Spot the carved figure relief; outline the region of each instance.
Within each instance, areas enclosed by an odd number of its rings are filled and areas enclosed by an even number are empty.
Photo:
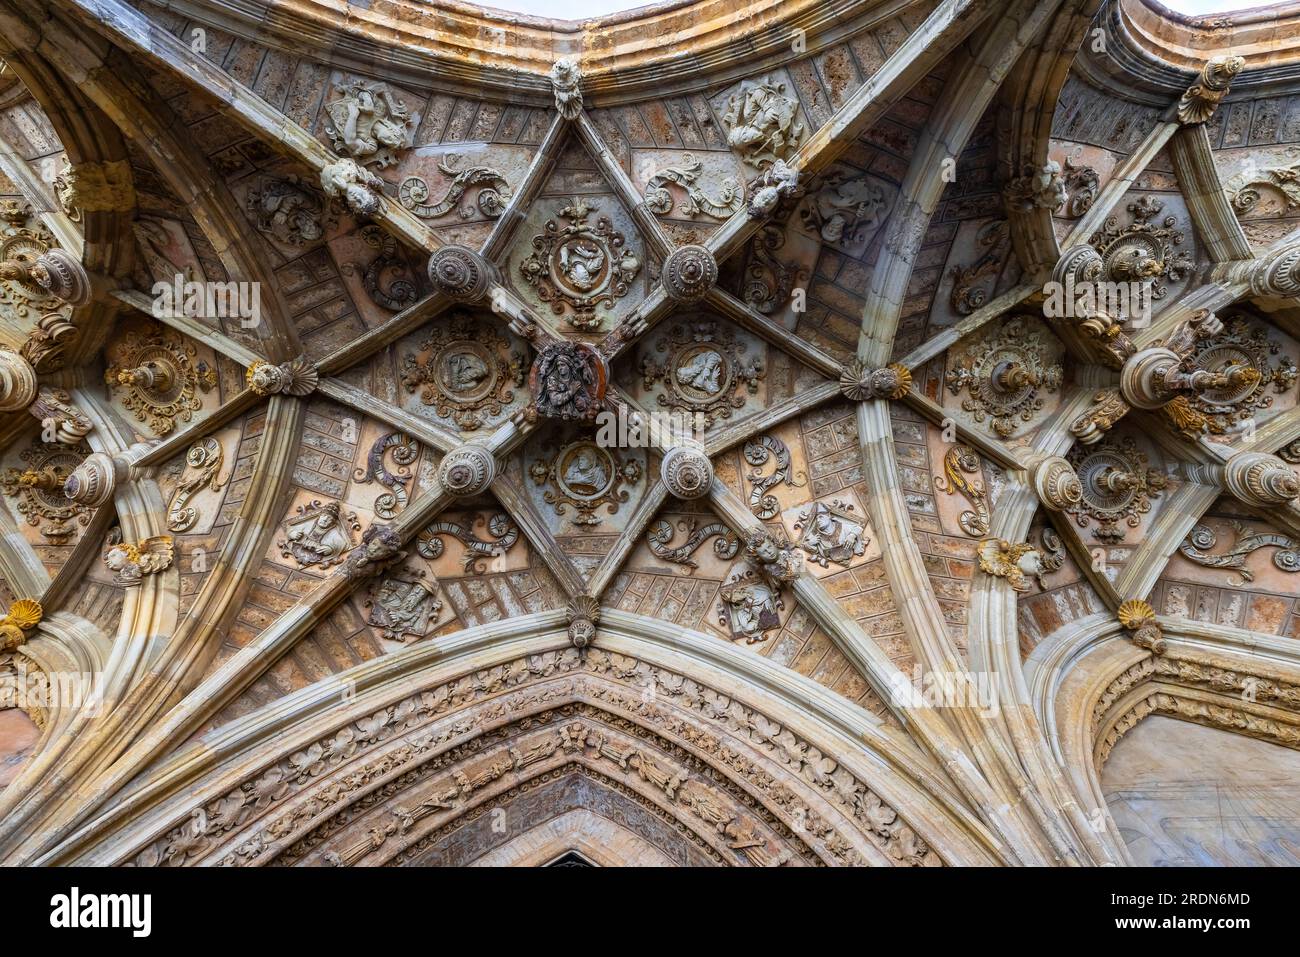
[[[155,536],[136,543],[113,541],[120,532],[110,537],[110,543],[104,555],[104,561],[107,568],[114,573],[114,582],[127,588],[141,585],[144,576],[154,574],[172,567],[174,549],[172,537],[167,535]]]
[[[819,178],[799,209],[800,220],[806,229],[819,236],[822,242],[845,251],[861,253],[874,237],[889,214],[895,191],[894,187],[874,176],[841,169]]]
[[[178,481],[169,503],[167,513],[167,528],[174,532],[185,532],[192,528],[200,517],[198,511],[187,503],[205,487],[218,492],[226,484],[220,477],[224,456],[222,446],[215,438],[207,437],[192,445],[186,454],[185,468]]]
[[[677,546],[669,545],[674,536],[673,526],[666,520],[658,520],[647,533],[647,543],[653,554],[666,561],[691,569],[698,569],[698,563],[691,557],[709,538],[714,537],[713,550],[716,557],[726,560],[736,557],[739,547],[739,540],[725,524],[714,522],[699,526],[694,518],[677,522],[678,528],[686,534],[685,542]]]
[[[355,80],[333,90],[335,99],[326,106],[323,127],[336,152],[367,165],[374,163],[382,169],[397,163],[398,152],[411,147],[414,133],[413,122],[403,102],[397,98],[386,84]]]
[[[66,498],[63,487],[68,477],[91,451],[83,442],[72,448],[43,444],[35,438],[29,447],[20,452],[20,458],[26,465],[25,469],[8,468],[0,477],[0,486],[7,497],[16,500],[16,510],[32,526],[39,529],[44,539],[55,546],[65,544],[74,536],[78,525],[85,526],[89,520],[89,509]]]
[[[1164,203],[1148,195],[1144,195],[1126,205],[1133,222],[1120,228],[1117,216],[1108,217],[1103,227],[1090,237],[1089,242],[1102,258],[1105,279],[1115,282],[1151,281],[1151,297],[1157,301],[1168,293],[1166,282],[1179,282],[1189,274],[1194,263],[1189,254],[1178,249],[1186,239],[1176,217],[1171,215],[1155,221],[1164,208]]]
[[[784,442],[774,436],[762,435],[746,441],[742,451],[744,458],[755,469],[747,477],[750,487],[748,503],[755,516],[764,520],[773,518],[779,510],[778,500],[768,490],[783,482],[793,488],[801,487],[806,484],[806,477],[801,473],[792,473],[790,452]],[[775,469],[767,476],[762,476],[762,468],[770,458],[775,460]]]
[[[989,538],[980,542],[978,549],[978,559],[981,570],[996,577],[1004,578],[1015,592],[1027,592],[1030,587],[1030,579],[1038,578],[1043,572],[1040,553],[1029,543],[1014,543],[1006,540]]]
[[[361,530],[355,514],[351,512],[344,513],[338,502],[313,500],[308,505],[296,507],[297,517],[289,519],[284,526],[287,535],[277,544],[283,557],[292,557],[300,567],[315,567],[323,570],[343,562],[355,542],[352,534]]]
[[[564,341],[549,344],[542,349],[535,360],[529,374],[529,387],[533,397],[532,408],[541,416],[568,421],[593,419],[603,404],[607,382],[607,368],[599,352],[584,344]]]
[[[203,404],[198,394],[210,392],[217,384],[217,372],[203,361],[196,362],[197,351],[194,345],[175,331],[154,323],[144,327],[131,329],[108,348],[114,360],[104,374],[105,382],[113,393],[122,395],[122,405],[158,436],[170,435],[178,422],[189,422]]]
[[[403,569],[384,578],[370,589],[370,597],[366,603],[369,608],[368,623],[379,628],[383,638],[405,643],[408,636],[418,639],[426,636],[442,607],[442,602],[437,599],[438,583],[423,570],[413,571]]]
[[[1103,543],[1112,544],[1122,541],[1126,533],[1120,524],[1136,529],[1141,523],[1141,516],[1150,512],[1153,500],[1167,487],[1167,478],[1162,471],[1149,467],[1148,457],[1129,436],[1118,440],[1109,439],[1095,447],[1078,446],[1071,451],[1069,460],[1079,477],[1083,492],[1082,500],[1078,506],[1067,510],[1073,514],[1078,525],[1085,528],[1096,522],[1093,536]]]
[[[598,328],[604,319],[596,313],[597,308],[610,309],[631,290],[631,284],[642,268],[641,258],[627,246],[624,234],[615,230],[608,217],[599,217],[593,226],[588,221],[595,208],[579,197],[559,211],[558,218],[546,221],[542,233],[532,238],[533,253],[519,263],[519,268],[524,281],[535,288],[540,298],[549,304],[554,315],[563,316],[575,328],[585,330]]]
[[[538,486],[548,486],[543,499],[553,506],[557,514],[565,515],[570,505],[577,512],[572,522],[577,525],[596,525],[602,521],[595,513],[603,504],[609,514],[616,514],[620,504],[628,500],[631,494],[623,486],[636,484],[644,474],[641,464],[636,458],[618,457],[590,440],[582,439],[565,445],[553,458],[534,460],[529,473]]]
[[[368,454],[366,468],[355,470],[354,481],[360,484],[377,482],[389,490],[377,496],[374,505],[374,512],[380,519],[391,520],[408,503],[409,497],[407,486],[411,479],[410,466],[418,460],[420,453],[420,444],[403,432],[390,432],[378,438],[373,444]],[[385,457],[390,453],[397,468],[396,472],[389,472],[384,463]]]
[[[985,251],[969,266],[954,266],[951,272],[953,283],[950,299],[953,310],[961,315],[969,315],[985,305],[992,295],[996,281],[1010,249],[1009,223],[1005,220],[995,220],[982,226],[976,236],[976,246]]]
[[[460,203],[467,191],[475,186],[480,187],[474,203],[480,213],[491,220],[500,217],[512,198],[512,193],[503,175],[492,167],[474,166],[458,170],[453,166],[460,158],[451,154],[438,162],[438,170],[450,179],[446,191],[436,203],[428,203],[431,193],[427,181],[421,176],[408,176],[398,186],[398,198],[402,205],[422,219],[435,219],[455,210],[460,218],[466,220],[474,216],[473,208],[469,202]]]
[[[300,248],[323,239],[327,227],[333,224],[335,218],[329,205],[317,190],[296,175],[281,179],[268,179],[248,194],[247,205],[259,231],[281,243]]]
[[[1217,543],[1217,537],[1212,528],[1203,524],[1196,525],[1180,545],[1179,550],[1183,556],[1203,567],[1234,570],[1240,575],[1243,583],[1253,582],[1255,576],[1245,565],[1251,554],[1260,548],[1277,548],[1272,557],[1273,564],[1282,571],[1292,573],[1300,572],[1300,540],[1284,534],[1269,532],[1258,532],[1233,519],[1230,523],[1234,533],[1234,542],[1225,550],[1217,554],[1211,554]]]
[[[1008,205],[1027,212],[1037,208],[1042,208],[1054,213],[1060,211],[1066,203],[1066,188],[1060,164],[1051,160],[1039,168],[1029,163],[1023,167],[1021,175],[1008,181],[1004,189],[1004,197]]]
[[[752,166],[759,168],[790,157],[796,151],[804,133],[804,128],[797,118],[799,102],[787,94],[787,84],[767,77],[760,81],[747,81],[729,98],[723,120],[728,135],[728,145]]]
[[[739,563],[720,588],[720,623],[728,628],[733,640],[743,640],[751,644],[764,641],[767,632],[780,626],[780,613],[784,606],[781,591],[782,586],[791,582],[799,575],[801,564],[793,546],[779,541],[763,528],[745,535],[745,560]]]
[[[704,215],[717,220],[725,220],[744,206],[744,188],[735,177],[726,177],[720,182],[716,197],[710,196],[699,182],[703,169],[702,163],[691,153],[685,153],[681,165],[672,165],[659,170],[648,180],[644,194],[646,206],[655,215],[667,215],[673,208],[672,194],[667,187],[672,184],[686,192],[687,200],[679,205],[680,212],[686,216]]]
[[[394,237],[376,225],[367,225],[359,231],[359,239],[379,253],[365,266],[355,262],[342,263],[340,270],[347,275],[361,273],[363,287],[371,300],[381,307],[393,312],[398,312],[413,306],[419,297],[414,280],[405,262],[398,254],[397,243]],[[385,286],[383,278],[387,275],[391,277]]]
[[[813,501],[799,517],[794,528],[800,533],[799,544],[812,560],[826,569],[830,561],[847,568],[854,558],[863,555],[870,541],[864,522],[853,514],[854,505],[834,499],[829,505]]]
[[[482,574],[487,570],[486,560],[505,555],[518,540],[521,531],[506,513],[495,513],[488,518],[478,513],[467,521],[442,520],[429,525],[417,535],[417,550],[424,558],[435,559],[441,556],[445,547],[444,536],[450,536],[461,542],[465,549],[462,558],[462,565],[465,573]],[[479,527],[485,527],[490,537],[486,539],[479,538],[473,530]]]
[[[962,409],[970,413],[976,422],[987,422],[994,433],[1003,438],[1014,435],[1021,423],[1029,422],[1044,405],[1044,395],[1056,393],[1061,385],[1063,369],[1052,357],[1051,341],[1043,330],[1026,318],[1013,318],[992,335],[986,336],[954,357],[955,366],[947,371],[945,379],[950,392],[957,396],[965,389],[969,395],[962,402]]]
[[[968,446],[954,445],[946,452],[944,460],[944,476],[936,476],[934,480],[935,488],[950,495],[960,493],[971,503],[973,510],[962,511],[958,521],[964,533],[974,538],[978,538],[988,533],[990,526],[990,514],[983,482],[976,483],[967,478],[966,474],[977,476],[981,474],[980,456]]]
[[[655,341],[654,352],[658,355],[645,355],[640,362],[644,388],[649,389],[657,382],[662,382],[662,390],[657,398],[658,404],[679,414],[702,420],[706,429],[719,419],[730,418],[733,410],[744,407],[745,397],[737,393],[742,387],[750,396],[757,393],[759,381],[765,376],[765,364],[761,357],[745,357],[746,346],[716,321],[681,322]]]
[[[477,431],[490,417],[499,415],[514,396],[514,389],[523,386],[527,359],[523,355],[509,350],[509,343],[490,327],[462,313],[455,313],[444,323],[438,323],[421,343],[417,352],[406,354],[403,359],[403,382],[409,393],[419,391],[421,403],[432,407],[439,417],[452,420],[462,431]]]

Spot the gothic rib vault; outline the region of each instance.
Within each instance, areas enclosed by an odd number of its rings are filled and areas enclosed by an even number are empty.
[[[1143,0],[687,0],[576,25],[398,0],[348,9],[308,0],[249,5],[213,0],[0,0],[0,599],[0,863],[181,865],[542,864],[576,854],[596,864],[930,866],[1297,862],[1300,799],[1263,795],[1235,840],[1153,825],[1163,812],[1132,767],[1157,746],[1168,756],[1213,732],[1228,777],[1236,742],[1266,756],[1300,747],[1300,402],[1300,6],[1197,21]],[[1151,299],[1095,299],[1093,290],[1141,291]]]

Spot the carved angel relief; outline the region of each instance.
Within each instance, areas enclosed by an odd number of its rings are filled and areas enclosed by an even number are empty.
[[[787,84],[768,77],[758,82],[747,81],[729,98],[723,120],[728,136],[728,145],[752,166],[759,168],[790,157],[796,150],[804,134],[804,127],[798,120],[798,101],[787,94]]]
[[[277,543],[283,557],[292,557],[300,567],[315,567],[323,570],[342,563],[355,543],[353,533],[361,530],[355,513],[343,512],[338,502],[313,500],[308,505],[296,507],[297,517],[289,519],[284,525],[286,537]]]
[[[419,391],[421,403],[433,407],[438,417],[451,419],[462,431],[477,431],[490,417],[499,415],[514,396],[514,389],[524,385],[526,358],[517,352],[509,351],[509,343],[490,327],[462,314],[453,314],[445,324],[439,323],[420,345],[417,352],[405,354],[403,361],[403,382],[409,392]]]
[[[399,152],[411,147],[414,135],[413,122],[403,102],[397,98],[386,84],[356,80],[334,89],[336,98],[326,106],[323,127],[336,152],[366,165],[374,163],[382,168],[395,165]]]
[[[615,230],[609,218],[600,216],[593,225],[587,221],[597,209],[580,197],[560,210],[558,218],[546,221],[542,233],[532,238],[533,253],[519,263],[519,269],[524,281],[536,289],[539,297],[548,304],[555,315],[564,316],[574,328],[586,330],[599,328],[603,320],[596,309],[608,310],[631,291],[631,284],[641,269],[641,258],[628,247],[625,235]]]

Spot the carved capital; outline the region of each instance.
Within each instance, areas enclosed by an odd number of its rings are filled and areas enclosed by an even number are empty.
[[[1244,68],[1244,58],[1233,55],[1211,57],[1202,68],[1198,81],[1189,87],[1180,99],[1177,110],[1178,121],[1188,125],[1204,123],[1211,117],[1228,91],[1231,81]]]
[[[567,58],[555,61],[549,74],[556,110],[567,120],[576,119],[583,108],[583,99],[580,87],[582,76],[581,69],[575,60]]]
[[[486,297],[491,286],[501,281],[495,266],[473,250],[461,245],[449,245],[436,250],[430,257],[427,268],[430,281],[438,292],[458,302],[469,303],[480,301]]]
[[[480,494],[486,490],[496,476],[496,461],[491,452],[481,445],[466,444],[448,453],[441,462],[438,471],[439,482],[448,493],[460,499]]]
[[[711,252],[705,246],[692,244],[678,247],[665,260],[661,274],[664,289],[669,298],[681,303],[694,303],[704,299],[717,280],[718,266]]]
[[[28,408],[36,399],[38,392],[36,372],[32,365],[19,354],[5,349],[0,349],[0,411],[7,412]]]
[[[54,184],[59,201],[65,212],[76,221],[80,221],[82,214],[88,212],[129,212],[136,207],[136,195],[129,161],[87,162],[71,165],[65,159],[65,166],[55,179]]]
[[[898,363],[880,368],[870,368],[857,358],[846,366],[840,377],[840,388],[845,397],[853,401],[865,401],[871,399],[882,399],[897,400],[906,395],[912,384],[911,371]]]
[[[714,474],[712,464],[707,455],[701,450],[684,446],[679,446],[668,450],[663,458],[661,468],[661,478],[669,493],[680,499],[694,499],[707,495],[712,484]]]
[[[1292,468],[1275,456],[1260,452],[1242,451],[1233,455],[1224,466],[1224,483],[1231,494],[1245,504],[1261,507],[1285,504],[1300,497],[1300,479]]]

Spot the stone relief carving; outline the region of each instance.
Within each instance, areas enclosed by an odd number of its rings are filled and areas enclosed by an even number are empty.
[[[976,236],[976,246],[985,251],[969,266],[954,266],[950,273],[953,283],[950,299],[953,310],[962,315],[969,315],[985,305],[993,293],[996,280],[1010,250],[1010,238],[1009,225],[1006,220],[996,220],[982,226]]]
[[[464,314],[453,314],[445,323],[436,325],[415,352],[406,354],[403,359],[403,382],[409,393],[419,391],[421,403],[433,407],[439,417],[452,420],[463,431],[477,431],[490,417],[499,415],[514,396],[514,389],[523,386],[526,360],[519,352],[509,351],[509,343],[490,327]]]
[[[1225,55],[1210,58],[1203,67],[1198,82],[1189,87],[1180,100],[1177,110],[1178,120],[1185,124],[1202,124],[1212,116],[1219,103],[1226,95],[1232,80],[1244,68],[1245,60],[1241,56]]]
[[[589,595],[577,595],[568,602],[566,609],[566,617],[568,625],[568,636],[573,647],[581,650],[590,645],[596,634],[596,627],[600,619],[600,607],[597,599]]]
[[[830,504],[814,501],[799,516],[794,527],[796,532],[800,532],[799,545],[810,558],[825,569],[830,561],[847,568],[854,558],[863,555],[870,541],[864,520],[854,515],[854,505],[833,499]]]
[[[583,108],[583,98],[580,86],[582,75],[578,62],[569,58],[561,58],[554,63],[549,74],[556,109],[565,120],[575,120]]]
[[[61,389],[41,387],[33,404],[28,407],[28,412],[42,424],[42,440],[71,447],[79,446],[84,438],[93,430],[93,423],[72,401],[71,394]]]
[[[376,523],[368,527],[363,534],[360,543],[348,553],[340,570],[346,578],[356,580],[370,578],[383,573],[404,560],[408,554],[401,550],[401,538],[399,532],[390,526]]]
[[[748,184],[748,193],[750,197],[746,210],[749,217],[758,220],[766,220],[774,216],[783,205],[796,199],[801,195],[798,170],[781,160],[764,168],[762,172]]]
[[[1288,393],[1300,379],[1300,371],[1292,357],[1284,353],[1278,343],[1270,339],[1264,326],[1240,318],[1229,320],[1220,334],[1199,341],[1196,347],[1189,349],[1184,367],[1194,373],[1198,371],[1218,374],[1232,368],[1244,368],[1255,371],[1256,375],[1188,396],[1187,403],[1204,421],[1205,428],[1213,434],[1227,434],[1243,423],[1255,419],[1273,404],[1274,396]]]
[[[351,159],[343,159],[321,168],[321,186],[327,196],[340,201],[345,207],[358,216],[373,217],[380,211],[384,194],[383,181],[375,174]]]
[[[140,586],[144,577],[170,568],[173,562],[174,548],[172,537],[168,535],[154,536],[135,543],[112,541],[121,534],[117,532],[112,536],[103,557],[106,567],[113,572],[115,583],[127,587]]]
[[[248,388],[258,395],[284,394],[295,396],[306,396],[315,390],[319,381],[319,374],[313,363],[307,358],[301,356],[276,366],[263,360],[256,360],[247,368],[245,377]]]
[[[336,152],[366,165],[373,163],[383,168],[396,164],[399,152],[411,148],[414,134],[414,124],[402,100],[398,99],[387,84],[355,80],[333,89],[334,100],[326,105],[323,127]]]
[[[519,263],[519,269],[524,281],[536,289],[539,297],[549,304],[554,315],[563,316],[575,328],[585,330],[598,328],[604,319],[595,312],[599,307],[608,310],[631,291],[631,284],[642,268],[641,258],[628,247],[625,235],[615,229],[607,217],[599,217],[593,226],[587,220],[598,209],[579,197],[561,209],[557,218],[546,221],[541,233],[532,238],[533,253]]]
[[[947,371],[945,378],[948,389],[955,396],[966,390],[968,395],[962,402],[962,409],[970,413],[976,422],[988,422],[992,431],[1002,439],[1014,435],[1020,424],[1031,421],[1035,413],[1043,408],[1045,395],[1056,393],[1062,383],[1063,367],[1051,359],[1051,345],[1046,333],[1026,318],[1013,318],[994,334],[986,336],[954,357],[954,367]]]
[[[1196,525],[1179,546],[1180,554],[1203,567],[1236,570],[1243,583],[1253,582],[1255,576],[1246,566],[1247,560],[1252,553],[1261,548],[1277,548],[1272,557],[1273,564],[1282,571],[1291,573],[1300,572],[1300,540],[1280,533],[1258,532],[1233,519],[1230,523],[1234,533],[1234,542],[1221,553],[1211,554],[1217,543],[1217,537],[1212,528],[1203,524]]]
[[[950,495],[960,493],[972,504],[972,510],[963,511],[959,517],[958,522],[964,533],[973,538],[979,538],[989,532],[991,517],[983,482],[976,483],[967,478],[964,472],[978,477],[982,472],[980,458],[973,448],[962,445],[954,445],[946,452],[944,460],[944,476],[936,476],[933,481],[936,489]]]
[[[88,162],[72,165],[66,154],[62,158],[62,169],[55,177],[53,183],[55,194],[63,210],[73,222],[82,222],[85,212],[128,212],[136,207],[136,194],[129,160],[101,162]]]
[[[109,346],[109,353],[114,359],[104,374],[104,380],[113,394],[120,394],[122,405],[158,436],[170,435],[178,422],[189,422],[202,405],[199,394],[210,392],[217,384],[217,372],[204,361],[195,362],[197,351],[194,345],[175,331],[155,323],[144,327],[129,330]]]
[[[75,341],[79,332],[63,313],[52,312],[41,316],[19,349],[19,354],[28,361],[37,373],[44,374],[61,370],[65,363],[65,349]]]
[[[484,574],[487,570],[487,560],[505,555],[519,539],[520,530],[506,513],[495,513],[488,517],[478,513],[465,521],[442,520],[429,525],[417,535],[417,552],[427,559],[436,559],[443,554],[445,547],[444,536],[450,536],[461,542],[464,547],[462,566],[466,574]],[[476,536],[474,528],[484,527],[491,538],[483,539]]]
[[[1100,390],[1093,395],[1093,405],[1070,424],[1070,432],[1084,445],[1092,445],[1102,440],[1109,431],[1130,411],[1130,407],[1116,389]]]
[[[672,447],[666,451],[661,461],[660,478],[669,494],[684,500],[700,498],[709,494],[714,478],[712,463],[706,454],[698,448],[684,445]]]
[[[767,77],[759,81],[746,81],[729,99],[722,120],[727,132],[728,145],[752,166],[759,168],[787,159],[796,151],[804,133],[804,127],[798,119],[798,101],[787,94],[786,83]]]
[[[773,518],[779,511],[779,502],[768,490],[783,482],[792,488],[803,487],[806,483],[806,474],[792,472],[790,451],[784,442],[772,435],[760,435],[746,441],[742,451],[745,461],[755,468],[747,477],[750,487],[748,502],[750,509],[759,519],[766,520]],[[772,472],[764,477],[762,469],[770,459],[774,460],[775,466]]]
[[[702,163],[692,153],[685,153],[681,163],[660,169],[648,180],[644,193],[646,207],[656,215],[668,215],[673,209],[672,195],[667,186],[672,185],[682,188],[688,199],[677,207],[684,216],[704,215],[717,220],[725,220],[743,207],[745,193],[742,184],[735,177],[724,177],[719,184],[716,197],[710,196],[701,180],[703,169]]]
[[[166,525],[171,532],[186,532],[195,525],[199,517],[198,511],[188,504],[192,498],[206,487],[212,491],[218,491],[225,486],[229,476],[223,481],[220,474],[224,459],[224,452],[221,445],[215,438],[207,437],[193,444],[186,453],[185,467],[177,482],[168,505]]]
[[[1026,212],[1040,207],[1054,213],[1059,212],[1066,204],[1067,197],[1065,180],[1062,175],[1061,165],[1055,161],[1050,160],[1040,168],[1028,163],[1022,168],[1021,175],[1008,181],[1003,191],[1007,205]]]
[[[799,217],[804,228],[817,235],[823,243],[845,251],[860,251],[870,243],[889,214],[895,189],[891,185],[870,174],[840,169],[818,178],[799,208]]]
[[[737,394],[741,387],[750,395],[757,394],[759,381],[766,375],[763,357],[746,357],[747,346],[716,321],[701,320],[679,323],[654,343],[654,355],[644,354],[640,368],[644,387],[648,390],[661,381],[662,389],[656,399],[660,406],[703,423],[705,429],[718,420],[730,418],[733,411],[744,407],[745,397]]]
[[[248,193],[247,206],[259,231],[281,243],[301,248],[324,238],[326,228],[334,224],[335,218],[329,205],[316,189],[298,176],[289,176],[282,179],[267,179]]]
[[[1290,443],[1278,452],[1278,456],[1284,460],[1293,464],[1300,464],[1300,439]]]
[[[807,280],[809,276],[807,270],[777,258],[777,252],[785,245],[785,234],[783,229],[766,224],[757,231],[749,246],[749,261],[745,272],[743,300],[761,314],[770,315],[779,311],[789,302],[796,283]]]
[[[677,521],[677,528],[686,535],[685,541],[677,546],[670,545],[675,533],[672,525],[666,520],[658,520],[647,533],[647,543],[653,554],[663,560],[680,565],[687,569],[697,569],[699,564],[691,557],[709,538],[715,538],[712,548],[716,557],[723,560],[734,558],[739,549],[739,540],[724,523],[716,522],[699,525],[694,518]]]
[[[1065,546],[1058,532],[1050,525],[1044,525],[1040,531],[1038,548],[1042,570],[1038,578],[1040,588],[1046,589],[1044,582],[1045,576],[1061,569],[1064,565],[1067,554]]]
[[[676,247],[664,260],[660,275],[663,290],[668,297],[678,303],[685,304],[697,303],[707,297],[718,278],[718,266],[712,254],[706,247],[694,243]]]
[[[1000,539],[988,538],[979,543],[977,555],[980,569],[988,574],[1005,579],[1015,592],[1024,593],[1030,589],[1030,580],[1038,578],[1043,574],[1042,557],[1035,547],[1027,543],[1015,543]]]
[[[495,479],[497,472],[496,458],[488,448],[474,443],[466,443],[447,452],[438,466],[437,478],[444,491],[457,498],[471,498],[485,492]]]
[[[898,400],[904,397],[911,389],[913,378],[910,370],[898,363],[876,368],[869,366],[860,359],[854,358],[846,364],[840,375],[839,384],[841,393],[851,401],[857,402],[878,399]]]
[[[564,341],[547,344],[538,354],[530,371],[529,386],[533,399],[531,408],[540,416],[567,421],[592,420],[603,405],[608,377],[605,361],[597,351],[584,344]]]
[[[630,492],[623,485],[635,485],[643,476],[642,464],[633,457],[617,457],[591,440],[581,439],[564,445],[552,458],[535,460],[528,471],[537,486],[547,486],[543,499],[560,515],[567,515],[569,506],[578,514],[572,519],[574,524],[584,526],[600,524],[601,520],[595,513],[604,505],[609,515],[617,513],[620,504],[629,500]]]
[[[1120,228],[1117,216],[1108,217],[1102,228],[1090,236],[1089,243],[1103,259],[1103,278],[1115,282],[1151,281],[1151,296],[1156,301],[1168,294],[1167,282],[1178,283],[1191,273],[1193,262],[1188,252],[1177,249],[1184,243],[1185,236],[1174,215],[1166,216],[1158,224],[1155,220],[1164,209],[1164,203],[1144,194],[1126,207],[1133,220],[1129,225]]]
[[[393,312],[398,312],[413,306],[419,298],[414,280],[406,264],[398,254],[397,242],[391,235],[377,226],[369,225],[359,231],[358,236],[368,246],[379,251],[366,267],[356,262],[343,263],[339,269],[346,275],[362,274],[362,286],[372,301],[381,307]],[[385,275],[392,276],[387,285],[382,284]]]
[[[1078,164],[1068,158],[1064,162],[1065,176],[1065,185],[1068,195],[1065,211],[1065,215],[1069,218],[1076,219],[1082,217],[1093,205],[1099,192],[1100,180],[1098,172],[1090,166]]]
[[[407,486],[411,479],[410,466],[417,461],[420,455],[420,444],[404,432],[389,432],[375,440],[368,454],[366,467],[356,469],[353,478],[358,484],[378,483],[389,490],[377,496],[374,505],[374,512],[380,519],[389,520],[395,518],[398,511],[407,505],[409,498]],[[384,464],[385,457],[391,455],[398,469],[391,473]]]
[[[40,624],[43,617],[43,609],[39,602],[32,599],[19,599],[11,603],[6,614],[0,618],[0,653],[12,652],[27,641],[30,631]],[[12,706],[7,703],[0,696],[0,709]]]
[[[296,506],[297,516],[284,523],[286,536],[276,544],[283,557],[292,557],[300,567],[313,567],[323,570],[343,562],[348,552],[354,545],[353,533],[361,530],[355,512],[344,513],[339,503],[334,501],[324,502],[312,500],[309,504]]]
[[[54,249],[54,238],[31,209],[15,200],[2,200],[0,204],[0,219],[4,224],[0,229],[0,307],[21,319],[28,317],[31,312],[52,312],[62,305],[52,293],[47,283],[42,283],[37,263]]]
[[[1149,458],[1131,437],[1116,440],[1109,439],[1093,447],[1077,447],[1070,451],[1069,460],[1079,477],[1083,492],[1082,500],[1077,506],[1069,508],[1079,526],[1085,528],[1096,522],[1092,535],[1102,543],[1113,544],[1124,540],[1126,533],[1120,524],[1136,529],[1141,523],[1141,516],[1150,512],[1153,499],[1158,498],[1169,482],[1162,471],[1149,467]]]
[[[43,538],[52,545],[66,544],[74,535],[78,526],[85,526],[89,520],[89,510],[64,495],[64,485],[70,475],[91,451],[83,442],[72,448],[58,445],[47,445],[34,438],[29,447],[20,452],[20,458],[27,467],[23,469],[7,468],[0,477],[0,486],[7,497],[16,500],[15,508],[29,525],[40,530]]]
[[[398,186],[398,199],[403,206],[422,219],[436,219],[455,209],[460,219],[470,219],[474,214],[470,203],[461,201],[467,191],[475,186],[480,187],[474,203],[481,214],[490,219],[500,218],[513,197],[509,184],[500,172],[488,166],[473,166],[458,170],[453,166],[460,158],[450,153],[445,159],[438,162],[438,170],[450,179],[446,191],[436,203],[428,203],[431,193],[428,183],[423,177],[416,175],[405,177]]]
[[[402,569],[391,574],[370,587],[369,598],[365,603],[369,610],[367,622],[380,629],[383,638],[404,643],[409,636],[418,639],[426,637],[444,605],[437,598],[438,582],[422,570]]]
[[[1300,158],[1289,163],[1261,168],[1250,166],[1227,180],[1224,184],[1224,189],[1235,215],[1244,218],[1293,212],[1300,207]],[[1295,157],[1295,151],[1288,151],[1290,157]]]
[[[745,533],[745,560],[737,565],[720,588],[720,623],[728,629],[732,639],[752,644],[765,640],[767,632],[780,627],[780,613],[784,606],[780,588],[796,579],[801,569],[800,554],[790,544],[780,542],[763,528]]]

